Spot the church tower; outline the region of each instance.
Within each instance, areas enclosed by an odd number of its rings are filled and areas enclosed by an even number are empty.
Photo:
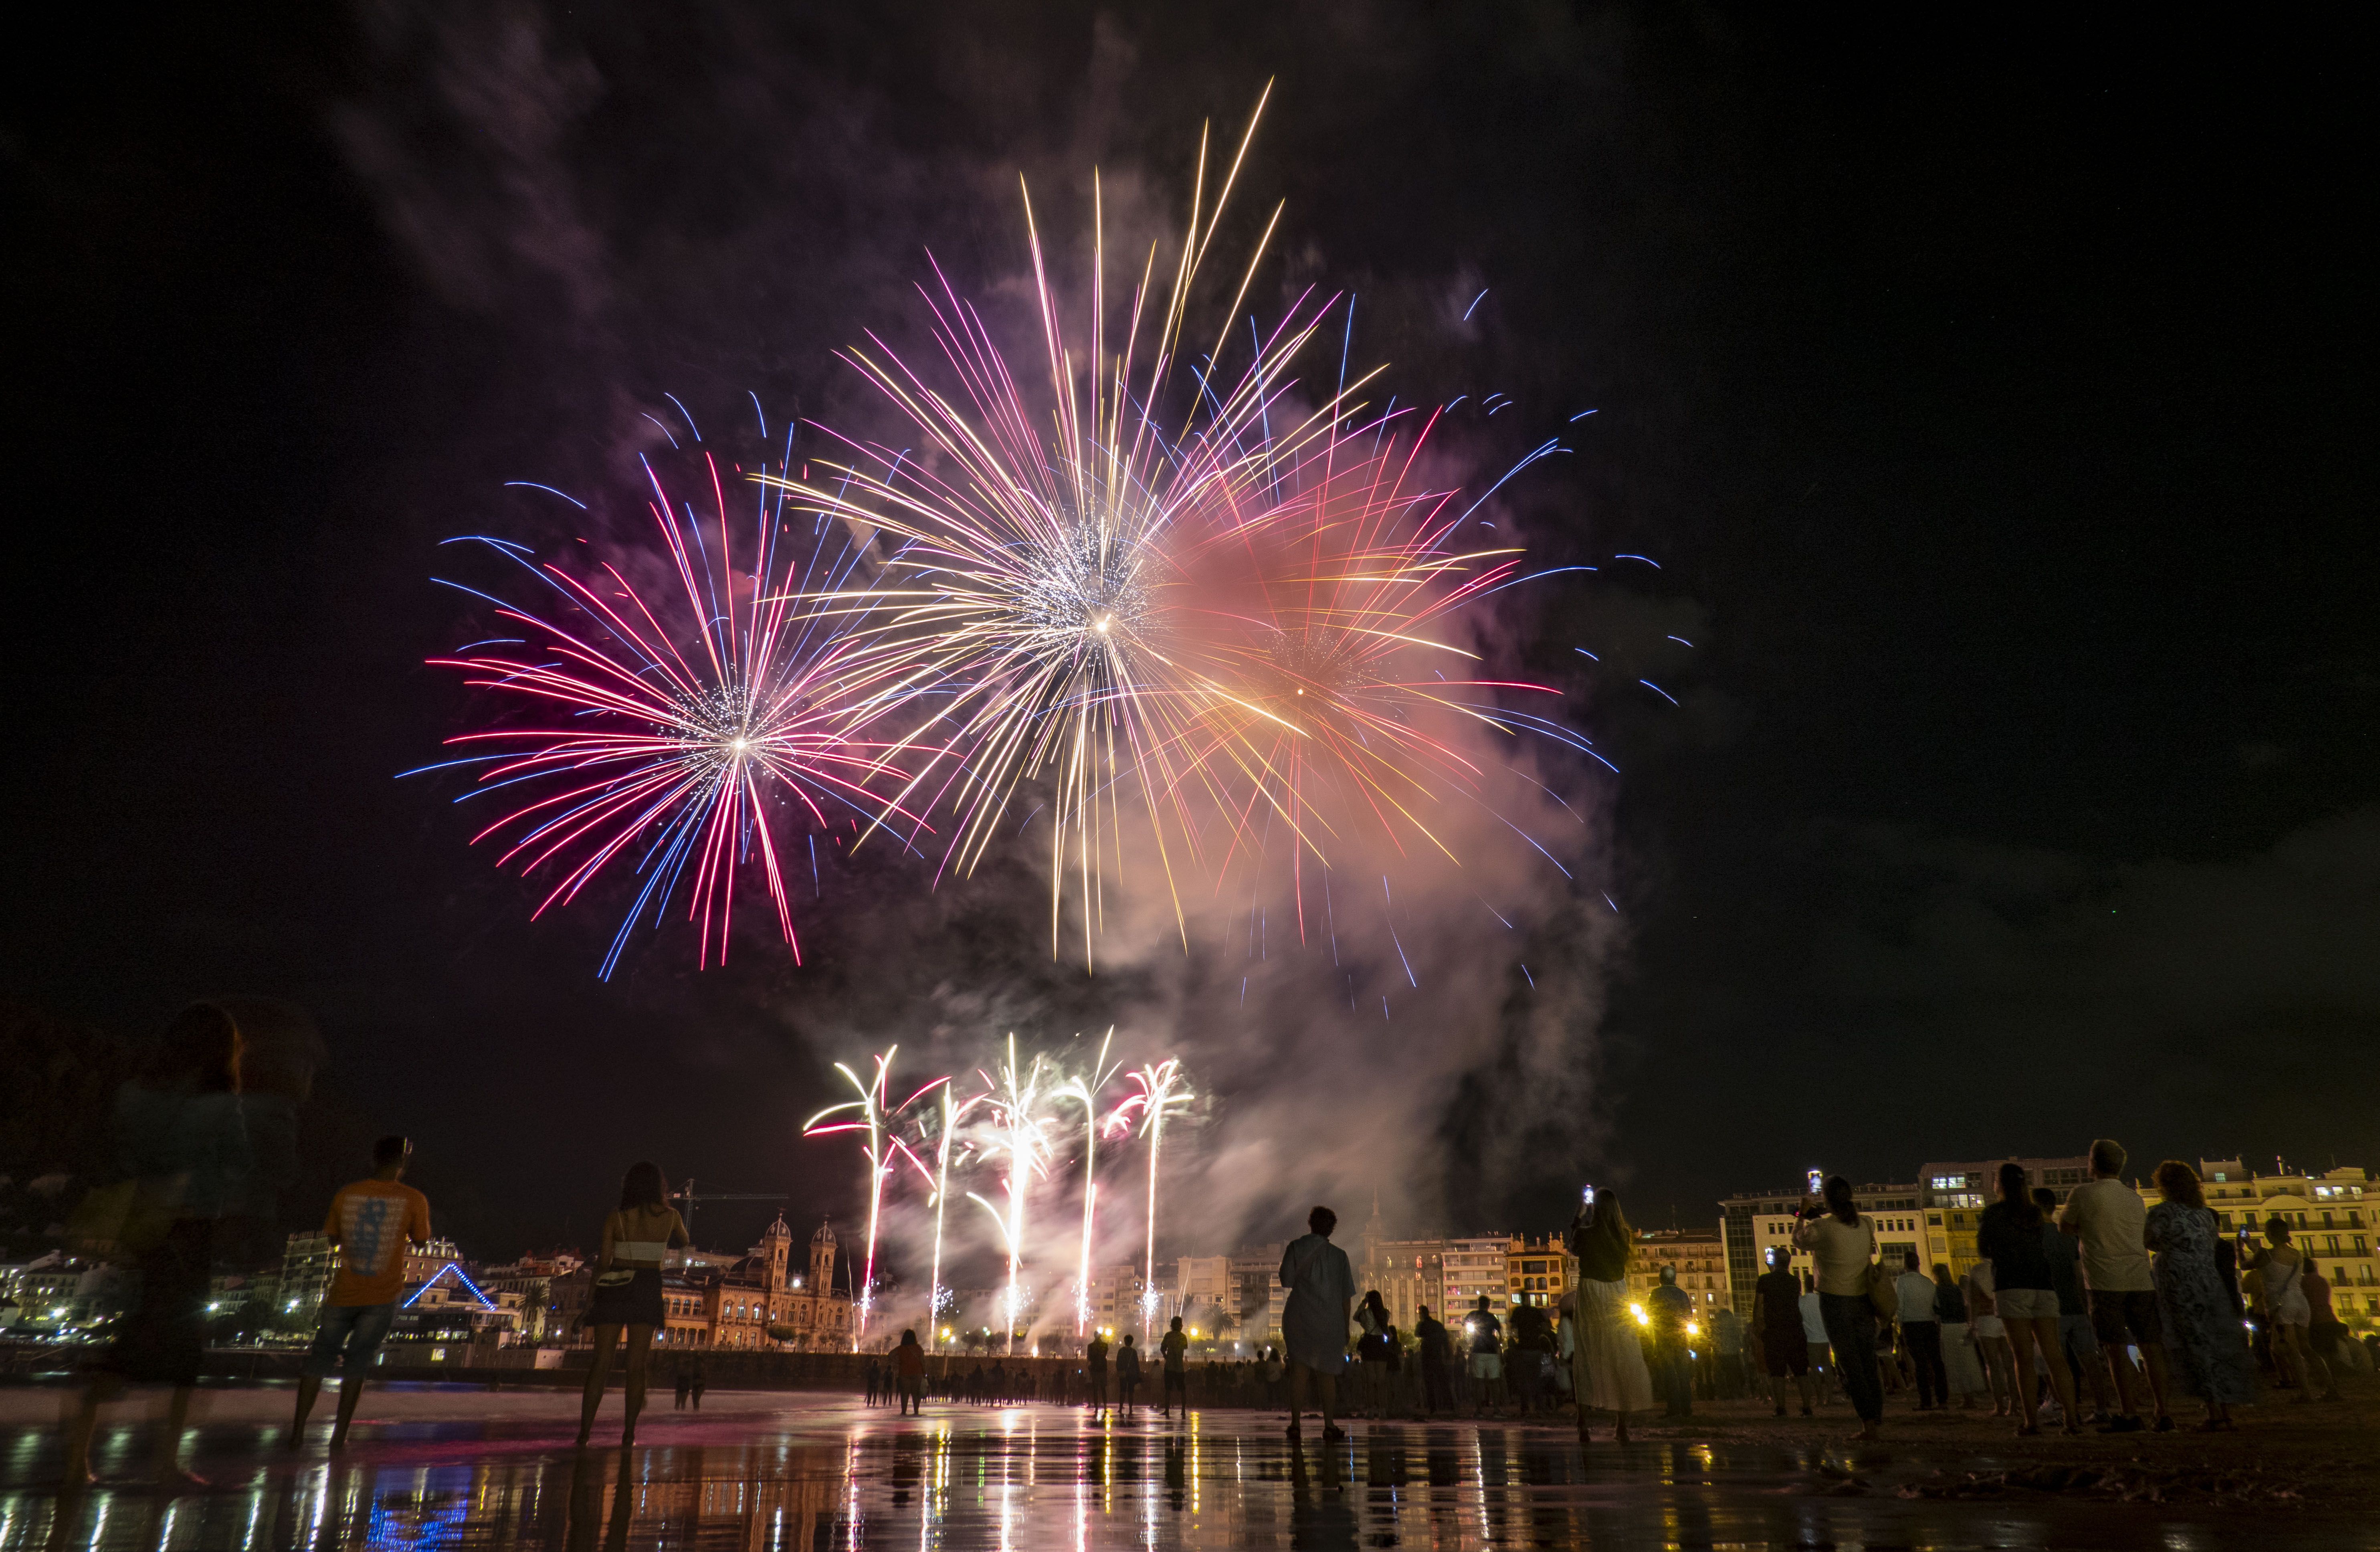
[[[781,1212],[765,1231],[760,1243],[755,1250],[768,1262],[767,1287],[771,1295],[784,1291],[789,1286],[788,1262],[790,1254],[791,1231]]]
[[[814,1297],[824,1298],[832,1292],[833,1266],[837,1242],[829,1221],[822,1221],[810,1241],[809,1267],[808,1290]]]

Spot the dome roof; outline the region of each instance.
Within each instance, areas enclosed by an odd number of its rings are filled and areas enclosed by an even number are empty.
[[[831,1226],[831,1221],[822,1221],[820,1226],[814,1233],[810,1240],[813,1244],[834,1245],[837,1242]]]

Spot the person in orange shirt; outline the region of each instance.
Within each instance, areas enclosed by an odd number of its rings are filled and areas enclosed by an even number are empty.
[[[322,1231],[341,1252],[340,1266],[322,1309],[321,1324],[302,1370],[288,1449],[298,1449],[324,1377],[337,1366],[343,1381],[330,1449],[341,1449],[370,1368],[394,1319],[402,1288],[406,1244],[426,1243],[430,1236],[429,1205],[421,1192],[399,1183],[412,1152],[408,1138],[387,1135],[374,1145],[374,1175],[342,1187],[333,1198]]]

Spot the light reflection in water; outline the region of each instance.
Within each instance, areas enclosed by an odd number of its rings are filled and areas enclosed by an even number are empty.
[[[1179,1424],[1089,1418],[1063,1408],[952,1409],[900,1424],[842,1403],[796,1400],[734,1422],[656,1428],[638,1449],[573,1452],[549,1437],[460,1421],[367,1437],[340,1460],[282,1455],[270,1430],[205,1429],[194,1442],[193,1465],[220,1484],[213,1492],[164,1498],[134,1488],[102,1488],[66,1507],[31,1485],[57,1468],[46,1438],[15,1437],[0,1454],[0,1552],[39,1547],[48,1552],[322,1552],[407,1548],[431,1552],[809,1551],[916,1547],[917,1552],[1201,1549],[1250,1546],[1488,1548],[1633,1544],[1773,1546],[1840,1545],[2165,1546],[2177,1524],[2132,1519],[2115,1507],[1985,1505],[1815,1497],[1809,1461],[1785,1451],[1657,1440],[1598,1446],[1584,1462],[1567,1430],[1463,1423],[1365,1427],[1329,1449],[1313,1437],[1293,1451],[1267,1414],[1206,1412]],[[112,1453],[129,1465],[148,1455],[122,1438]]]

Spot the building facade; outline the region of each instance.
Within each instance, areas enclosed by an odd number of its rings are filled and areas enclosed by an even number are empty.
[[[1560,1234],[1535,1236],[1515,1235],[1506,1243],[1506,1304],[1511,1307],[1530,1306],[1555,1309],[1573,1281]]]
[[[1359,1291],[1379,1291],[1391,1322],[1402,1332],[1410,1334],[1418,1319],[1420,1307],[1428,1306],[1441,1319],[1444,1315],[1444,1261],[1447,1242],[1440,1240],[1379,1240],[1370,1242],[1366,1264],[1358,1269]]]
[[[1668,1230],[1639,1233],[1633,1249],[1628,1280],[1632,1299],[1640,1302],[1659,1285],[1659,1273],[1664,1267],[1675,1268],[1678,1285],[1694,1298],[1699,1316],[1706,1320],[1731,1298],[1723,1235],[1716,1231]]]
[[[1737,1314],[1749,1320],[1755,1282],[1767,1268],[1766,1257],[1772,1252],[1781,1255],[1790,1267],[1798,1273],[1811,1270],[1811,1257],[1791,1248],[1791,1238],[1794,1217],[1806,1198],[1803,1187],[1786,1192],[1742,1194],[1721,1201],[1720,1232],[1725,1253],[1726,1293]],[[1923,1216],[1918,1184],[1885,1182],[1855,1186],[1854,1197],[1860,1212],[1875,1220],[1881,1255],[1896,1256],[1919,1243]]]
[[[1511,1235],[1496,1235],[1453,1238],[1443,1241],[1441,1303],[1443,1317],[1451,1327],[1456,1324],[1454,1316],[1476,1307],[1478,1296],[1488,1295],[1490,1311],[1502,1317],[1512,1306]]]
[[[2330,1285],[2334,1316],[2357,1333],[2380,1328],[2380,1259],[2375,1259],[2374,1211],[2380,1206],[2380,1190],[2362,1168],[2336,1168],[2320,1174],[2289,1170],[2277,1158],[2277,1171],[2263,1174],[2234,1158],[2198,1161],[2205,1204],[2227,1231],[2250,1231],[2260,1246],[2266,1223],[2278,1215],[2292,1230],[2292,1243]],[[2135,1180],[2134,1185],[2152,1206],[2162,1199],[2155,1185]]]
[[[2028,1191],[2046,1186],[2056,1194],[2061,1206],[2073,1188],[2091,1180],[2088,1157],[2084,1156],[1925,1164],[1920,1171],[1920,1188],[1924,1217],[1924,1240],[1919,1248],[1925,1268],[1948,1264],[1954,1277],[1962,1277],[1979,1257],[1974,1243],[1983,1209],[1998,1198],[1997,1176],[2002,1163],[2014,1162],[2025,1170]]]

